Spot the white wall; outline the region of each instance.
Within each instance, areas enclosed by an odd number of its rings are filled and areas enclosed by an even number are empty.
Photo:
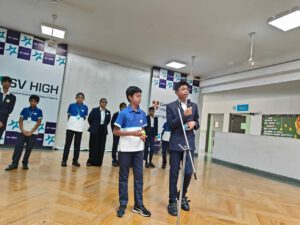
[[[89,106],[89,113],[93,107],[98,107],[100,98],[105,97],[108,101],[107,109],[109,109],[112,114],[118,110],[120,102],[124,102],[128,103],[125,93],[127,87],[134,85],[139,87],[143,90],[141,108],[147,111],[149,103],[150,85],[150,71],[137,69],[97,60],[73,54],[69,54],[65,74],[62,96],[59,113],[57,127],[55,145],[57,148],[62,149],[64,145],[65,139],[67,112],[68,104],[75,102],[75,94],[82,91],[85,95],[85,104]],[[83,148],[87,148],[89,139],[88,124],[86,121],[81,144]],[[112,133],[109,125],[109,134],[107,138],[106,147],[107,150],[111,150],[112,142]]]
[[[199,149],[203,153],[205,149],[205,145],[208,114],[211,113],[224,113],[224,123],[223,132],[228,132],[229,126],[229,113],[237,113],[232,107],[238,104],[249,104],[249,112],[257,113],[257,115],[251,116],[250,127],[250,134],[255,135],[260,135],[261,133],[262,114],[300,114],[300,94],[299,89],[300,85],[300,81],[293,81],[279,84],[269,85],[259,87],[247,88],[237,90],[220,92],[212,94],[207,94],[203,96],[203,107],[201,122],[200,144]]]

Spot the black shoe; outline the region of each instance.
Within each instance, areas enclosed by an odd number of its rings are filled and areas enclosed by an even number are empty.
[[[189,203],[191,201],[189,200],[188,199],[186,196],[182,196],[182,198],[181,209],[185,211],[189,211],[190,209]],[[178,201],[179,200],[179,196],[180,192],[178,192],[177,197]]]
[[[125,213],[126,207],[127,206],[121,205],[120,206],[117,211],[117,216],[119,217],[123,217]]]
[[[80,163],[78,162],[73,162],[72,165],[78,167],[80,167]]]
[[[64,161],[62,161],[61,164],[62,167],[67,167],[67,163]]]
[[[145,217],[149,217],[151,216],[151,212],[149,211],[142,205],[143,206],[133,206],[135,207],[131,210],[135,213],[137,213]]]
[[[162,164],[162,169],[165,169],[166,168],[166,164]]]
[[[116,162],[112,162],[112,166],[114,167],[118,167],[118,163]]]
[[[155,168],[155,166],[151,161],[149,164],[151,168]]]
[[[14,165],[10,164],[12,165],[10,165],[4,170],[7,171],[13,170],[18,168],[18,166]]]
[[[22,164],[22,168],[25,170],[28,170],[29,169],[28,164]]]
[[[94,166],[92,164],[87,162],[86,165],[87,167]]]
[[[168,213],[172,216],[177,216],[178,212],[177,206],[177,202],[169,202],[167,209],[168,207]]]
[[[148,162],[145,163],[145,168],[150,168],[150,166]]]

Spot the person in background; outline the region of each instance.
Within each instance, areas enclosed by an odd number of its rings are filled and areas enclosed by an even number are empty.
[[[117,150],[119,142],[120,137],[116,135],[113,134],[113,138],[112,153],[112,166],[114,167],[118,167],[119,165],[117,157]],[[126,102],[125,104],[124,102],[119,105],[119,111],[113,114],[111,122],[111,129],[113,133],[114,125],[114,124],[119,114],[123,109],[127,107]]]
[[[43,116],[42,110],[37,107],[40,99],[38,95],[30,95],[29,100],[30,106],[23,108],[20,115],[19,122],[19,126],[21,132],[17,139],[12,158],[12,163],[4,170],[9,171],[18,168],[19,161],[22,155],[25,142],[26,144],[25,153],[23,157],[22,166],[25,170],[29,169],[28,164],[29,159],[30,155],[35,143],[37,134],[38,134],[37,130],[41,123]]]
[[[76,102],[69,105],[67,113],[68,115],[67,128],[66,133],[66,137],[63,156],[61,164],[62,167],[66,167],[72,141],[75,135],[73,161],[72,165],[78,167],[81,165],[78,161],[80,152],[80,149],[82,134],[84,127],[84,123],[86,118],[88,114],[88,108],[83,102],[85,98],[84,93],[80,92],[76,94]]]
[[[106,109],[107,103],[107,99],[105,98],[101,98],[100,100],[99,107],[93,108],[88,117],[88,122],[90,126],[88,130],[90,132],[89,147],[89,157],[86,164],[88,166],[102,166],[105,149],[106,142],[106,138],[108,133],[107,127],[110,122],[111,118],[111,114],[109,110]]]
[[[147,125],[145,128],[147,138],[146,140],[144,153],[145,167],[147,168],[151,167],[154,168],[155,166],[152,161],[154,152],[154,144],[156,140],[156,137],[158,133],[158,118],[154,116],[155,112],[154,106],[149,108],[149,113],[147,116]],[[150,150],[149,152],[149,148],[150,146]]]
[[[3,76],[1,80],[2,88],[0,92],[0,140],[1,140],[4,130],[5,132],[6,125],[9,115],[13,110],[15,105],[16,99],[15,95],[11,94],[9,90],[12,82],[12,80],[10,77],[6,76]]]
[[[165,122],[163,126],[163,130],[161,135],[162,145],[162,169],[164,169],[166,168],[167,160],[167,152],[169,149],[169,143],[171,130],[170,129],[168,126],[167,122]]]

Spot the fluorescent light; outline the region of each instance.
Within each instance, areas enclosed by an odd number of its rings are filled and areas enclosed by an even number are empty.
[[[65,34],[65,30],[62,30],[55,28],[53,30],[53,36],[59,38],[64,39]]]
[[[186,67],[187,64],[182,63],[177,61],[172,61],[165,64],[168,68],[169,67],[176,69],[180,69]]]
[[[273,26],[284,31],[287,31],[296,28],[300,26],[300,11],[299,7],[296,7],[291,10],[287,12],[282,13],[270,19],[269,19],[268,23]]]
[[[50,27],[45,25],[41,25],[41,27],[42,33],[47,35],[52,36],[52,31],[54,30]]]
[[[50,36],[59,38],[64,39],[66,31],[65,30],[60,28],[54,27],[47,25],[42,24],[41,27],[41,29],[42,33]]]

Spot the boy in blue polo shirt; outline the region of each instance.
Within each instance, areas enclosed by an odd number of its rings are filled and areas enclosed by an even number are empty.
[[[134,199],[135,203],[132,211],[146,217],[150,217],[151,213],[144,207],[142,194],[143,190],[143,157],[144,143],[146,138],[144,128],[147,124],[146,116],[145,112],[140,109],[139,105],[141,101],[142,92],[140,88],[131,85],[126,91],[126,96],[130,104],[128,107],[122,110],[114,124],[115,126],[113,131],[114,135],[120,136],[119,147],[118,151],[119,151],[119,198],[120,205],[117,211],[117,216],[122,217],[125,213],[128,201],[128,176],[130,167],[132,164],[134,177]]]
[[[28,160],[35,143],[37,133],[37,129],[40,125],[42,120],[43,114],[41,109],[37,108],[37,104],[39,103],[39,96],[35,95],[31,95],[29,99],[30,105],[29,107],[25,107],[21,112],[19,120],[19,126],[21,132],[17,140],[14,151],[12,159],[12,163],[5,170],[7,171],[17,169],[23,150],[25,142],[26,144],[26,148],[22,163],[24,169],[29,169],[28,164]]]
[[[67,127],[66,134],[66,139],[65,143],[63,156],[61,164],[62,167],[66,167],[71,145],[73,138],[74,134],[75,136],[74,145],[73,166],[79,167],[80,165],[78,161],[79,157],[80,149],[82,134],[84,127],[84,123],[86,118],[88,114],[88,108],[87,106],[83,104],[85,98],[84,93],[80,92],[76,94],[76,103],[70,104],[67,111],[68,117]]]

